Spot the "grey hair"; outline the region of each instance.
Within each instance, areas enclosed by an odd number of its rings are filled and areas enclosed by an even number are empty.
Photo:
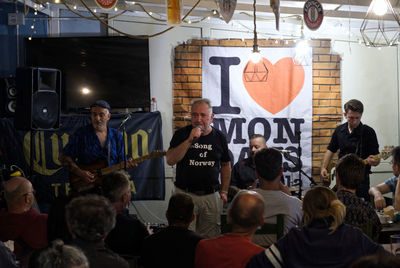
[[[35,267],[44,268],[89,268],[89,264],[87,259],[84,253],[78,248],[68,245],[64,245],[63,241],[59,240],[52,241],[52,246],[41,252],[38,258],[37,258]]]
[[[78,237],[86,241],[95,242],[99,242],[114,228],[115,224],[116,210],[111,204],[109,200],[104,197],[96,195],[88,195],[75,198],[66,206],[66,216],[67,222],[73,233]]]
[[[193,110],[193,107],[199,104],[204,104],[208,105],[209,109],[209,114],[211,115],[213,113],[212,108],[211,101],[209,99],[205,98],[202,99],[194,100],[191,105],[191,110]]]
[[[129,175],[126,171],[122,170],[114,172],[113,172],[104,177],[102,183],[102,187],[104,196],[108,198],[111,202],[116,202],[121,200],[124,193],[125,193],[129,190],[130,184]]]

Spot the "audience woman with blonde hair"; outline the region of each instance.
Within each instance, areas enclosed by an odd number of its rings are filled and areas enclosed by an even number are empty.
[[[343,223],[346,213],[346,208],[337,198],[334,192],[325,187],[316,187],[309,190],[304,197],[303,206],[303,228],[292,228],[288,234],[264,251],[254,256],[247,265],[246,268],[264,267],[347,267],[354,261],[362,256],[385,251],[380,245],[375,243],[358,228]]]

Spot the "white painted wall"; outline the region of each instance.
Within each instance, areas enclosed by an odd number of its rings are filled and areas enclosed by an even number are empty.
[[[362,118],[362,122],[374,128],[376,132],[381,151],[385,145],[399,145],[399,103],[398,76],[399,72],[398,67],[398,51],[397,47],[392,47],[379,49],[375,48],[368,48],[357,43],[352,43],[336,41],[333,45],[332,50],[342,56],[341,70],[342,105],[349,100],[355,98],[361,100],[364,105],[364,113]],[[392,175],[390,159],[382,161],[380,165],[372,168],[371,185],[376,185]]]
[[[385,145],[399,145],[399,113],[398,48],[385,48],[381,50],[374,48],[366,48],[362,45],[340,41],[335,41],[332,50],[342,55],[342,69],[341,78],[343,103],[352,98],[360,99],[365,104],[365,110],[362,120],[376,130],[381,149]],[[227,25],[194,24],[194,25],[176,28],[162,35],[150,39],[150,65],[151,95],[156,98],[163,122],[163,137],[164,149],[168,148],[173,132],[172,124],[173,120],[172,98],[173,94],[173,50],[175,46],[187,40],[203,38],[217,39],[234,38],[252,38],[251,32],[246,31]],[[173,169],[166,164],[166,201],[139,201],[134,204],[135,208],[131,208],[131,213],[137,213],[145,222],[156,223],[167,222],[164,215],[167,206],[167,202],[173,190]],[[125,32],[132,34],[147,34],[159,32],[166,28],[165,24],[135,17],[123,17],[111,22],[112,25]],[[373,169],[372,184],[382,181],[390,175],[391,167],[387,160],[378,167]]]

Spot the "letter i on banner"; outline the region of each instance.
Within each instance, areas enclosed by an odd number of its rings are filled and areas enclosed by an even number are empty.
[[[181,24],[182,10],[182,0],[166,0],[167,13],[168,17],[167,22],[169,25],[179,25]]]

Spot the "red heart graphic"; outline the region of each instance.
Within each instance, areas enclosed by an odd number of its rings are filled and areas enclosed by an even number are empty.
[[[273,65],[266,59],[262,57],[265,67],[261,61],[255,65],[251,62],[248,62],[245,68],[246,74],[244,71],[242,77],[245,88],[254,101],[270,113],[275,114],[282,110],[289,105],[300,92],[304,84],[305,72],[303,66],[299,64],[295,65],[292,58],[286,57],[281,59]],[[266,66],[268,70],[268,77],[266,77],[261,74],[253,75],[253,79],[249,79],[249,73],[254,72],[254,70],[260,70],[265,69]]]

